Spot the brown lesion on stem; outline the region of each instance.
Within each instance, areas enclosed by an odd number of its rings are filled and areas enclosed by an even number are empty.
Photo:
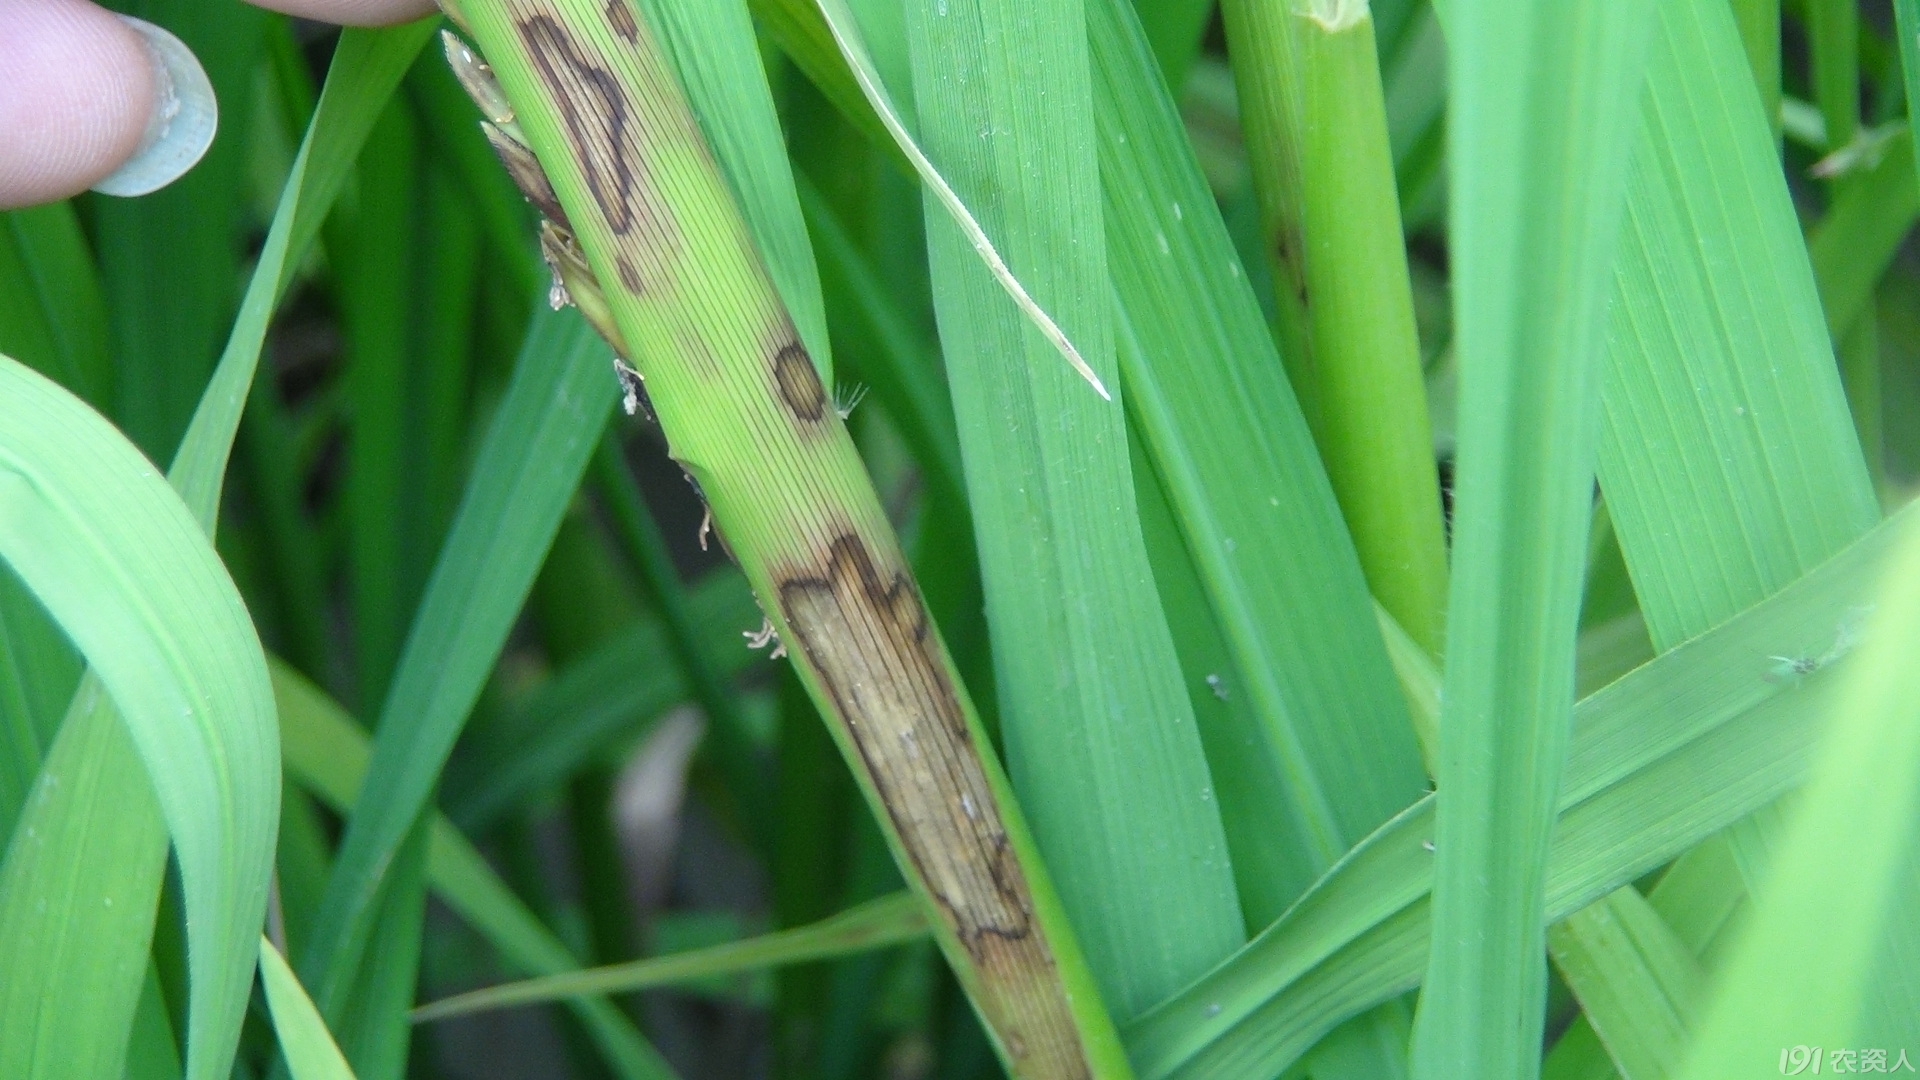
[[[666,277],[673,254],[680,246],[677,223],[654,184],[647,152],[656,140],[675,137],[689,118],[657,117],[642,110],[604,58],[578,41],[566,25],[548,12],[533,10],[517,14],[513,23],[541,82],[547,86],[560,115],[561,128],[593,202],[612,235],[620,287],[638,295],[642,286]],[[639,43],[643,31],[625,0],[609,0],[605,13],[617,32]],[[557,199],[543,199],[553,191],[551,182],[535,186],[520,160],[508,159],[506,149],[501,155],[543,212],[559,208]],[[659,78],[642,64],[642,83]]]
[[[837,533],[815,565],[775,571],[777,596],[795,658],[810,667],[832,703],[899,836],[903,854],[983,980],[991,984],[1058,985],[1053,952],[1033,913],[1030,887],[1013,847],[969,726],[966,712],[917,587],[894,553],[879,554],[852,528]],[[1020,1015],[991,1017],[1014,1059],[1026,1058],[1034,1076],[1086,1075],[1073,1020],[1065,997],[1055,994],[1038,1001],[1028,997]],[[803,350],[797,361],[812,372]]]
[[[616,257],[616,271],[623,286],[631,294],[637,296],[642,295],[645,290],[644,280],[630,258],[623,253]]]
[[[810,356],[794,334],[791,324],[787,324],[770,360],[771,376],[780,399],[803,427],[821,424],[827,414],[830,404],[825,390]]]
[[[1303,259],[1303,236],[1284,226],[1274,230],[1273,248],[1276,271],[1285,285],[1294,295],[1303,311],[1308,307],[1310,298]]]
[[[607,0],[605,14],[611,28],[623,39],[631,45],[638,43],[638,25],[628,0]]]

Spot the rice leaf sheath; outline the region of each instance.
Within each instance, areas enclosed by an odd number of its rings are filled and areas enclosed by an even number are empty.
[[[624,0],[472,0],[446,6],[491,62],[491,71],[450,49],[483,104],[510,170],[548,217],[549,248],[570,256],[566,289],[632,364],[633,393],[647,393],[674,456],[709,504],[717,531],[742,568],[878,812],[903,870],[929,905],[940,941],[1011,1070],[1020,1077],[1126,1075],[1119,1045],[1024,826],[938,634],[850,438],[798,336],[651,28]],[[496,74],[498,95],[484,92]]]

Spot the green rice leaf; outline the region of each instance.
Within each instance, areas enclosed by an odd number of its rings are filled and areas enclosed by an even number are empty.
[[[39,767],[0,872],[0,947],[8,958],[8,977],[0,982],[0,1073],[10,1077],[119,1080],[124,1064],[166,859],[166,828],[140,756],[97,676],[88,676],[74,699],[73,708]]]
[[[1415,1076],[1426,1080],[1470,1076],[1537,1076],[1546,987],[1543,963],[1547,862],[1573,703],[1575,646],[1586,552],[1608,276],[1618,233],[1627,160],[1622,148],[1636,120],[1649,6],[1613,1],[1588,4],[1453,4],[1449,38],[1450,240],[1460,385],[1451,593],[1447,621],[1431,954],[1414,1041]]]
[[[263,917],[278,819],[278,745],[263,657],[242,603],[195,518],[146,461],[105,421],[55,385],[10,360],[0,365],[0,501],[0,545],[11,565],[81,650],[118,706],[144,762],[177,853],[194,944],[189,963],[193,999],[188,1028],[188,1076],[196,1080],[225,1074],[250,988],[254,937]],[[75,1008],[76,999],[56,994],[48,999]]]
[[[382,710],[369,775],[351,816],[301,965],[324,1013],[344,1007],[355,972],[365,961],[379,899],[406,836],[426,805],[440,770],[496,659],[614,405],[615,388],[610,352],[574,311],[538,313],[510,386],[477,457],[465,496],[420,607]]]
[[[1627,886],[1552,927],[1548,933],[1549,948],[1566,981],[1579,1000],[1584,1014],[1626,1078],[1660,1078],[1676,1075],[1686,1044],[1692,1015],[1705,980],[1698,961],[1639,891]]]
[[[1634,153],[1629,216],[1616,288],[1599,474],[1654,645],[1663,649],[1717,624],[1787,583],[1865,531],[1878,516],[1877,499],[1856,436],[1795,215],[1729,14],[1719,3],[1661,4],[1643,129]],[[1881,992],[1908,1001],[1920,994],[1920,924],[1897,920],[1884,943],[1889,955],[1877,976]],[[1764,818],[1735,832],[1744,865],[1761,862],[1771,829]],[[1816,662],[1824,646],[1802,654],[1780,653],[1796,664]],[[1875,242],[1860,240],[1864,260],[1873,262]]]
[[[281,1049],[294,1080],[354,1080],[354,1075],[319,1014],[287,962],[269,940],[262,936],[260,943],[260,965],[262,980]]]
[[[1634,140],[1627,212],[1614,286],[1598,468],[1602,488],[1655,647],[1665,650],[1716,625],[1791,581],[1859,536],[1877,519],[1877,505],[1858,450],[1799,229],[1730,13],[1714,0],[1659,4],[1640,129]]]
[[[1640,1000],[1623,1000],[1616,1016],[1614,1043],[1637,1042],[1641,1036],[1628,1026],[1643,1017],[1664,1030],[1670,1026],[1669,1016],[1658,1007],[1670,999],[1691,1031],[1704,1000],[1703,984],[1686,994],[1685,984],[1701,984],[1700,969],[1715,959],[1746,896],[1730,845],[1723,835],[1693,848],[1667,869],[1646,899],[1651,913],[1666,929],[1650,931],[1649,937],[1677,940],[1680,950],[1641,951],[1611,934],[1602,943],[1628,945],[1606,957],[1569,956],[1576,963],[1590,964],[1599,975],[1618,965],[1621,979],[1635,981],[1640,989],[1606,987],[1604,992],[1625,996],[1639,994],[1652,1006],[1643,1013]],[[1550,1080],[1611,1080],[1617,1075],[1609,1052],[1585,1014],[1576,1017],[1543,1062],[1542,1075]],[[1665,956],[1669,975],[1663,979],[1648,963],[1631,963],[1636,956],[1644,961],[1654,955]],[[1684,1063],[1676,1057],[1660,1057],[1660,1067],[1672,1074]],[[1685,1052],[1685,1041],[1664,1043],[1668,1050]],[[1602,908],[1627,889],[1594,906]],[[1639,894],[1635,889],[1626,899],[1631,905]],[[1669,997],[1668,985],[1684,992]],[[1623,1054],[1639,1050],[1637,1046],[1623,1047]],[[1586,995],[1582,995],[1582,1008],[1591,1008]],[[1569,922],[1581,918],[1585,911],[1570,917]],[[1559,928],[1549,929],[1550,942]]]
[[[980,266],[974,240],[948,214],[954,204],[978,207],[987,233],[1007,238],[1008,263],[1042,306],[1057,313],[1107,386],[1114,387],[1111,312],[1095,148],[1082,141],[1093,132],[1094,103],[1084,14],[1075,0],[1034,4],[950,0],[946,16],[913,5],[908,22],[918,114],[929,152],[938,155],[958,197],[932,196],[927,216],[936,303],[976,524],[1010,773],[1105,997],[1118,1016],[1131,1015],[1209,966],[1242,938],[1242,920],[1213,791],[1139,529],[1123,414],[1045,359],[1050,345],[1000,293],[1003,281]]]
[[[63,202],[0,213],[0,280],[16,284],[0,293],[0,353],[12,356],[49,376],[98,409],[110,403],[115,373],[108,353],[106,310],[97,271],[72,203]]]
[[[485,937],[514,969],[529,975],[550,975],[579,969],[579,962],[558,939],[495,874],[482,855],[449,821],[435,814],[429,827],[427,862],[428,882],[438,897]],[[349,812],[358,796],[370,754],[368,737],[334,701],[299,675],[278,662],[270,664],[281,719],[284,757],[289,776],[338,812]],[[570,1003],[607,1060],[624,1080],[651,1080],[671,1074],[622,1011],[603,998],[582,998]]]
[[[924,912],[910,892],[901,891],[868,902],[817,923],[716,946],[482,989],[420,1006],[412,1012],[415,1022],[426,1022],[481,1011],[600,994],[623,993],[850,955],[922,938],[928,930]]]
[[[1124,1],[1096,0],[1088,6],[1095,77],[1096,116],[1118,356],[1134,430],[1160,481],[1225,647],[1227,666],[1186,673],[1191,681],[1213,672],[1234,704],[1240,761],[1212,765],[1260,775],[1259,809],[1221,803],[1236,851],[1262,847],[1260,874],[1236,865],[1249,926],[1264,926],[1356,841],[1420,795],[1425,779],[1413,733],[1372,614],[1373,608],[1349,535],[1249,284],[1183,134],[1173,101],[1158,85],[1151,55]]]
[[[1249,286],[1130,7],[1122,2],[1096,0],[1088,10],[1094,60],[1096,116],[1118,348],[1130,413],[1130,442],[1153,463],[1135,473],[1140,489],[1150,474],[1165,493],[1140,494],[1142,520],[1171,515],[1180,535],[1155,552],[1155,576],[1174,631],[1208,757],[1247,927],[1264,928],[1346,849],[1421,793],[1424,775],[1403,701],[1395,690],[1354,548]],[[1314,1064],[1326,1078],[1404,1074],[1405,1011],[1390,1009],[1335,1033]]]
[[[1920,804],[1920,674],[1912,661],[1920,646],[1920,538],[1908,533],[1874,597],[1877,607],[1861,630],[1859,655],[1842,678],[1809,780],[1758,895],[1754,920],[1723,975],[1686,1075],[1701,1078],[1770,1073],[1804,1071],[1811,1055],[1824,1050],[1832,1071],[1866,1071],[1852,1047],[1878,1048],[1890,1064],[1911,1050],[1920,1025],[1908,1002],[1904,1011],[1876,1011],[1874,999],[1885,983],[1877,972],[1889,959],[1882,943],[1910,895],[1916,822]]]
[[[1557,921],[1664,863],[1778,797],[1803,779],[1833,681],[1830,662],[1803,675],[1781,668],[1775,656],[1821,657],[1851,638],[1891,553],[1920,533],[1920,506],[1897,515],[1808,575],[1723,625],[1678,647],[1579,704],[1547,873],[1546,921]],[[1274,925],[1211,973],[1126,1027],[1130,1058],[1145,1078],[1278,1075],[1336,1023],[1418,985],[1431,936],[1427,894],[1432,877],[1433,799],[1412,806],[1357,847]]]

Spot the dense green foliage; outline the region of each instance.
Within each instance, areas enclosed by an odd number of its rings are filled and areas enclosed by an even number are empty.
[[[772,0],[611,0],[658,39],[735,218],[682,221],[690,264],[765,266],[740,318],[790,319],[848,428],[1006,776],[1048,877],[1038,919],[1072,929],[1062,986],[1140,1078],[1745,1078],[1920,1053],[1920,484],[1920,122],[1920,0],[1375,0]],[[193,46],[222,97],[222,132],[207,160],[173,187],[136,201],[89,195],[0,217],[0,1078],[990,1077],[1016,1056],[968,1004],[979,985],[872,812],[847,739],[760,630],[766,538],[734,528],[717,543],[652,414],[622,415],[612,347],[551,296],[532,209],[505,173],[433,37],[448,21],[343,33],[222,0],[128,0]],[[907,158],[922,151],[1019,285],[1002,280]],[[707,416],[692,384],[651,380],[668,428]],[[1025,290],[1099,379],[1098,395],[1010,295]],[[501,27],[499,0],[461,0],[474,26]],[[705,492],[735,522],[756,486]],[[647,301],[722,336],[712,310]]]

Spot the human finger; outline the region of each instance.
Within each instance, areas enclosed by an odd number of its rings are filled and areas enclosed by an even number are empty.
[[[0,79],[0,208],[29,205],[65,197],[93,186],[123,165],[141,147],[156,106],[155,65],[139,31],[86,0],[9,0],[0,7]]]
[[[389,25],[409,21],[426,15],[434,9],[433,0],[252,0],[260,6],[303,17],[346,25]]]

